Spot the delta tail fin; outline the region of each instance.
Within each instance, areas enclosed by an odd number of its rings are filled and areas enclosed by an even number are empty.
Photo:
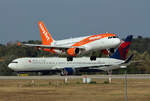
[[[52,42],[54,42],[54,40],[46,28],[43,22],[41,21],[39,21],[38,25],[39,23],[40,34],[41,32],[42,44],[45,45],[51,45]]]
[[[120,44],[120,45],[112,56],[109,57],[112,58],[123,60],[126,60],[128,51],[129,49],[129,47],[133,38],[133,37],[134,36],[131,35],[127,36],[127,37],[124,41],[124,42]]]

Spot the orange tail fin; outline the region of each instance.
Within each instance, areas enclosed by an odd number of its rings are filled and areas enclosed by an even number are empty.
[[[42,40],[42,44],[45,45],[52,45],[50,44],[54,41],[52,37],[46,28],[42,21],[39,21],[39,27],[41,35]]]

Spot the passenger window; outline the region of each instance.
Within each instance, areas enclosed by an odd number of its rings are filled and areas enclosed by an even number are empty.
[[[113,37],[108,37],[108,39],[111,39]]]

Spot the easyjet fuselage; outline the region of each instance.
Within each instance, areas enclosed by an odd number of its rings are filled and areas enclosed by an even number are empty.
[[[57,47],[61,46],[68,47],[73,47],[71,51],[67,51],[69,55],[71,55],[75,56],[77,54],[71,53],[69,52],[73,51],[73,48],[76,48],[81,47],[85,49],[80,51],[79,54],[88,52],[89,51],[103,50],[105,49],[116,48],[120,43],[120,39],[118,38],[117,37],[115,34],[109,34],[105,33],[107,34],[102,34],[90,36],[81,37],[77,38],[73,38],[62,40],[55,41],[51,43],[52,48],[54,46],[55,47],[59,46]],[[50,52],[60,54],[66,54],[66,51],[62,49],[53,48],[54,49],[50,49]]]

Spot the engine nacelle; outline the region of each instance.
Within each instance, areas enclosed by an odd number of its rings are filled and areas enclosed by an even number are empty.
[[[78,48],[70,48],[67,50],[67,54],[71,56],[76,56],[78,53],[79,55],[80,49]]]
[[[62,73],[62,75],[71,75],[75,74],[76,71],[74,71],[76,70],[70,67],[65,67]]]

